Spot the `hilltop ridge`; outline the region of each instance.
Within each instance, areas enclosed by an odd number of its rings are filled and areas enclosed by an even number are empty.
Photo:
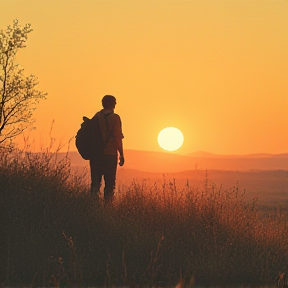
[[[164,173],[179,172],[187,170],[204,170],[208,169],[219,170],[237,170],[241,171],[256,170],[288,170],[288,153],[280,154],[266,154],[262,153],[260,154],[238,155],[220,155],[204,152],[199,152],[191,153],[187,155],[183,155],[166,152],[150,151],[144,151],[127,149],[125,152],[125,168],[139,171]],[[72,166],[85,166],[89,164],[89,162],[82,159],[80,155],[75,151],[70,151],[67,156],[71,159]]]

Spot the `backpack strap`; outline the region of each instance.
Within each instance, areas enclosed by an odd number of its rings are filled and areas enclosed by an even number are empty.
[[[107,117],[114,113],[113,110],[112,112],[105,114],[103,114],[104,116],[106,127],[105,126],[106,130],[106,139],[105,143],[103,140],[103,148],[105,149],[107,144],[112,136],[113,136],[113,128],[110,132],[108,120],[107,118],[109,118]],[[100,111],[98,112],[92,117],[92,120],[96,118],[98,119],[98,123],[96,123],[100,126],[99,120],[99,116],[98,113],[100,113]],[[101,129],[99,126],[100,130],[101,130]],[[102,136],[102,133],[101,134]]]

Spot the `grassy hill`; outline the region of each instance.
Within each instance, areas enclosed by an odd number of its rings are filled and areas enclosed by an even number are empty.
[[[192,176],[203,184],[201,188],[192,181],[180,188],[175,180],[166,178],[168,174],[156,179],[156,182],[134,181],[119,187],[113,204],[106,206],[96,197],[91,197],[85,178],[73,174],[69,159],[52,153],[29,153],[18,151],[9,153],[0,153],[0,282],[3,287],[46,287],[50,285],[54,287],[95,287],[140,286],[144,287],[160,286],[175,287],[181,277],[187,284],[192,278],[198,287],[246,287],[274,285],[279,271],[288,271],[288,214],[279,206],[269,208],[265,211],[259,211],[257,199],[244,200],[243,190],[234,185],[229,188],[212,184],[205,171],[186,171],[183,177]],[[280,176],[275,172],[269,179]],[[264,181],[263,173],[258,175]],[[220,174],[225,177],[230,174]]]

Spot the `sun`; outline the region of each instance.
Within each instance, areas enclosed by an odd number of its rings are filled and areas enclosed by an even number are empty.
[[[184,138],[182,132],[178,129],[174,127],[167,127],[163,129],[162,129],[158,135],[158,143],[161,148],[167,151],[174,151],[179,149],[182,145],[184,141]]]

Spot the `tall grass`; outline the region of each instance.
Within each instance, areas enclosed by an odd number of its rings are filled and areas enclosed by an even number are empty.
[[[57,159],[57,152],[32,153],[14,150],[10,152],[0,150],[0,284],[7,286],[31,285],[38,286],[84,286],[156,285],[175,285],[179,280],[180,274],[187,281],[195,277],[197,285],[257,285],[275,283],[279,271],[286,271],[288,264],[288,238],[287,215],[280,209],[274,209],[264,215],[258,211],[256,198],[250,204],[243,200],[243,193],[236,186],[227,191],[210,183],[207,178],[202,188],[192,187],[188,182],[185,188],[178,191],[175,181],[163,178],[161,182],[149,185],[144,181],[140,183],[134,182],[127,186],[119,187],[113,206],[104,206],[88,193],[88,184],[84,175],[76,175],[72,173],[68,157],[61,160]]]

